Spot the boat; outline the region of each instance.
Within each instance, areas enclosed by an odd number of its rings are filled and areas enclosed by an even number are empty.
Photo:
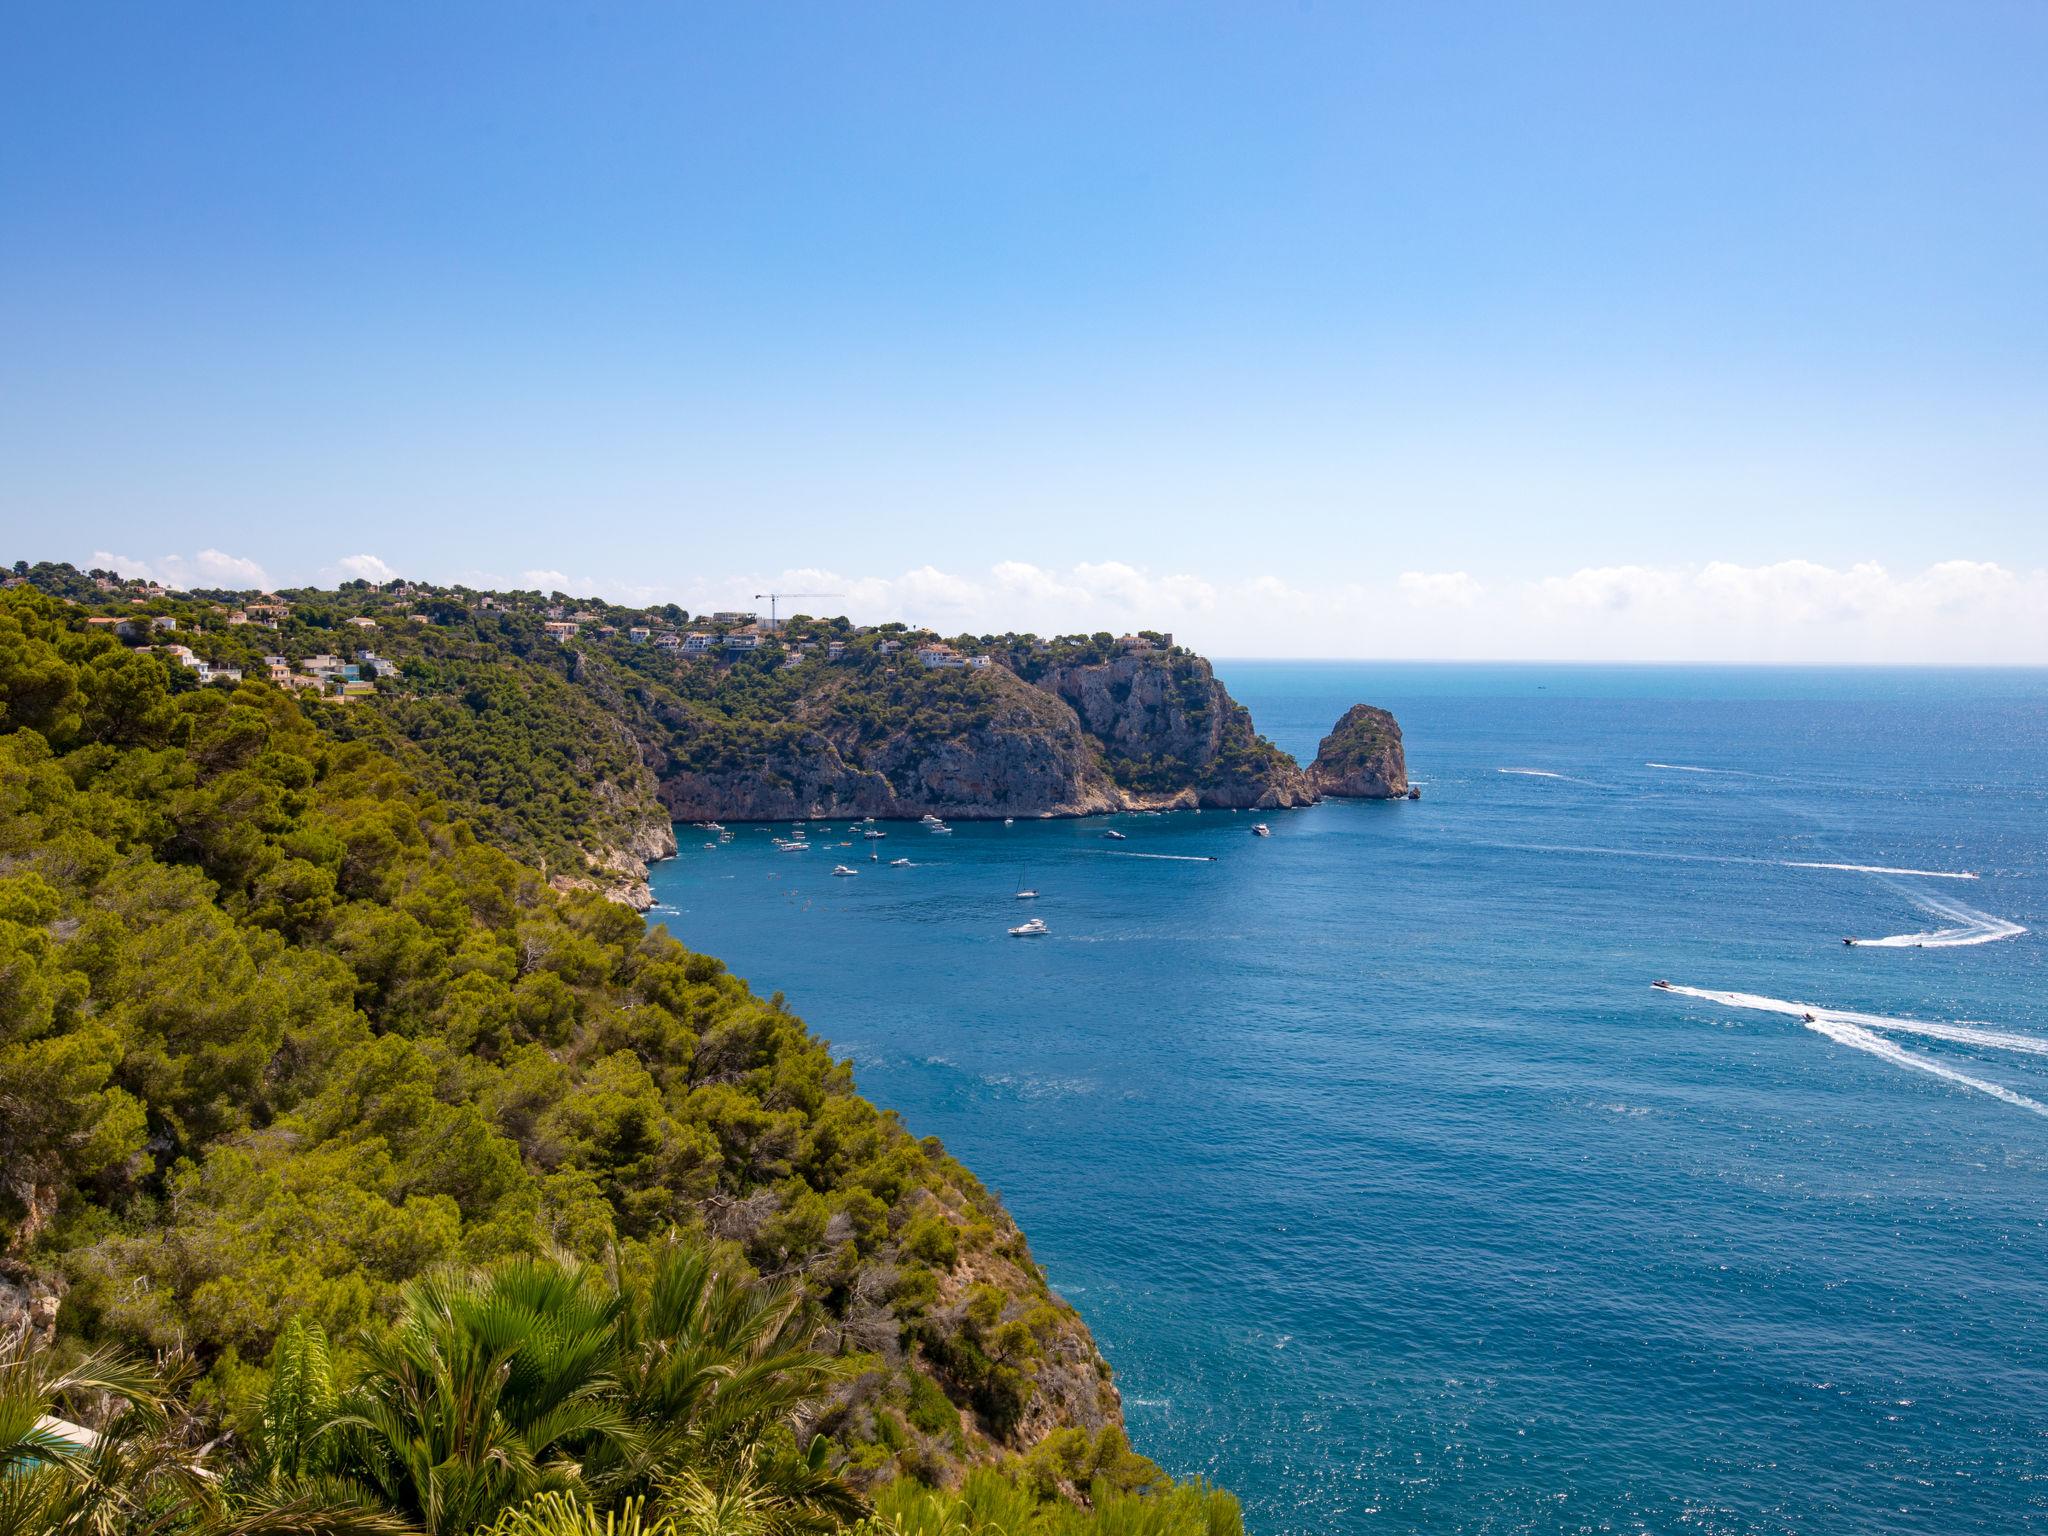
[[[809,844],[801,841],[786,841],[778,840],[776,845],[779,851],[788,852],[809,851]]]
[[[1043,920],[1033,918],[1022,924],[1008,929],[1009,936],[1025,937],[1043,935],[1049,931]]]
[[[1809,1024],[1818,1022],[1816,1016],[1813,1012],[1809,1011],[1802,1014],[1802,1022]]]
[[[1006,817],[1003,822],[1004,827],[1014,825],[1014,818]]]
[[[1650,984],[1655,988],[1667,990],[1671,989],[1671,984],[1668,980],[1662,979],[1656,979]]]
[[[839,864],[834,866],[831,872],[834,876],[845,877],[857,876],[858,871],[844,864]]]
[[[1126,835],[1113,829],[1104,831],[1101,835],[1103,839],[1110,840],[1127,840]]]
[[[1271,837],[1271,830],[1267,824],[1261,822],[1253,825],[1251,831],[1255,836],[1264,837]]]
[[[870,828],[863,833],[864,838],[870,840],[878,840],[886,837],[888,833]]]
[[[1841,941],[1845,947],[1855,947],[1858,941],[1853,937],[1846,937]]]
[[[935,825],[942,824],[942,819],[931,813],[925,813],[920,819],[923,824],[930,825]]]
[[[1016,891],[1016,899],[1036,899],[1039,893],[1034,889],[1027,889]]]
[[[912,862],[908,857],[894,859],[891,862],[891,867],[913,867]]]
[[[934,835],[951,835],[953,831],[952,827],[942,824],[934,824],[927,829]]]

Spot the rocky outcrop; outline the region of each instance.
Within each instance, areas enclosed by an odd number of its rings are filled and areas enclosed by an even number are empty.
[[[725,723],[678,717],[675,762],[661,774],[660,797],[676,820],[772,820],[822,816],[900,818],[934,814],[957,819],[1086,815],[1117,809],[1122,803],[1071,712],[1007,672],[994,670],[974,680],[978,707],[958,720],[918,712],[895,724],[877,727],[859,685],[848,679],[801,701],[793,719],[758,733],[756,742],[728,743]]]
[[[1317,794],[1335,798],[1399,799],[1409,794],[1401,729],[1392,714],[1383,709],[1360,703],[1347,711],[1320,744],[1317,755],[1305,778]]]
[[[1206,660],[1183,651],[1151,650],[1120,655],[1108,661],[1051,667],[1035,682],[1072,708],[1082,728],[1099,744],[1105,765],[1121,791],[1123,809],[1221,808],[1271,808],[1307,804],[1316,798],[1299,768],[1286,755],[1258,736],[1247,710],[1230,696]]]

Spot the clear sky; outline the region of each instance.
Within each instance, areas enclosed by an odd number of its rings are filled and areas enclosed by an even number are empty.
[[[173,580],[293,583],[378,571],[724,604],[771,585],[848,594],[798,605],[973,628],[1167,626],[1216,654],[2048,661],[2048,3],[2015,3],[1045,4],[89,3],[0,3],[0,555],[144,566]]]

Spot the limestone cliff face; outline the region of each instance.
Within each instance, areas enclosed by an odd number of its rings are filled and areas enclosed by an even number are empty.
[[[999,666],[962,680],[958,689],[935,695],[905,693],[913,702],[891,710],[873,680],[838,676],[803,697],[785,720],[742,728],[721,718],[675,712],[662,719],[670,734],[669,760],[657,768],[662,801],[677,820],[772,820],[830,816],[916,817],[930,812],[951,819],[1088,815],[1130,809],[1278,807],[1311,803],[1315,796],[1297,765],[1258,736],[1250,720],[1199,656],[1160,650],[1020,674]]]
[[[853,686],[833,685],[802,701],[793,720],[710,754],[692,751],[695,735],[724,731],[716,724],[676,717],[677,759],[661,776],[660,796],[676,820],[771,820],[821,816],[917,817],[929,813],[951,818],[1088,815],[1120,808],[1122,801],[1070,710],[1003,670],[974,679],[981,706],[962,720],[920,718],[877,729]]]
[[[1051,667],[1035,681],[1071,707],[1084,730],[1100,744],[1104,759],[1129,808],[1270,808],[1309,804],[1316,796],[1294,761],[1258,737],[1248,712],[1229,695],[1205,659],[1185,653],[1155,650],[1121,655],[1106,662]]]
[[[1409,793],[1401,729],[1391,712],[1361,703],[1350,708],[1320,744],[1318,753],[1307,773],[1307,781],[1318,794],[1338,798],[1402,798]]]

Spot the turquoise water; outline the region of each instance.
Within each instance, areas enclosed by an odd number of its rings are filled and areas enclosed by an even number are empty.
[[[1218,668],[1270,737],[1303,758],[1347,704],[1371,700],[1400,715],[1423,801],[1268,812],[1269,840],[1229,813],[960,827],[948,838],[898,823],[875,848],[918,865],[831,878],[866,848],[779,855],[756,826],[713,853],[692,841],[654,877],[671,928],[791,1004],[856,1063],[862,1089],[950,1147],[1001,1192],[1117,1369],[1135,1442],[1177,1474],[1205,1474],[1242,1494],[1254,1532],[2048,1532],[2048,1055],[2048,764],[2048,673],[1236,664]],[[1650,989],[1652,979],[1818,1008],[1778,1012]],[[1006,938],[1026,913],[1046,919],[1048,938]],[[1935,934],[1886,948],[1839,942]]]

